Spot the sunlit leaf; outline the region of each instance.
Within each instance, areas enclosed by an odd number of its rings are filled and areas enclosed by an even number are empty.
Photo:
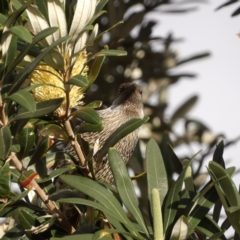
[[[21,26],[14,26],[9,29],[9,30],[19,38],[29,43],[33,42],[32,41],[32,36],[28,30],[25,27]]]
[[[109,149],[108,153],[110,166],[112,171],[119,194],[123,203],[128,210],[136,220],[139,224],[146,235],[149,236],[147,229],[145,225],[143,217],[139,208],[139,204],[138,199],[136,195],[135,190],[129,175],[125,164],[123,160],[119,154],[115,149]]]
[[[152,139],[148,142],[146,150],[146,166],[147,172],[148,196],[149,200],[151,199],[152,191],[153,189],[157,189],[159,190],[161,203],[162,204],[167,193],[168,189],[168,179],[167,175],[163,158],[161,152],[157,143],[154,139]]]

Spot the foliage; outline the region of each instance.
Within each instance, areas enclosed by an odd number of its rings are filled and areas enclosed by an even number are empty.
[[[211,180],[203,186],[196,186],[194,182],[200,171],[204,160],[213,150],[219,136],[207,143],[207,149],[202,155],[198,154],[180,160],[172,149],[184,143],[190,144],[195,140],[200,144],[205,143],[202,137],[208,127],[194,119],[187,119],[186,114],[196,102],[197,97],[193,96],[178,108],[167,122],[165,115],[167,101],[165,95],[169,87],[184,77],[194,78],[193,74],[183,73],[172,75],[169,70],[184,63],[207,56],[207,52],[180,61],[171,46],[178,40],[171,35],[164,38],[153,38],[151,34],[155,21],[143,21],[146,14],[156,10],[162,11],[162,5],[169,5],[165,12],[185,12],[193,9],[186,8],[180,10],[170,1],[108,1],[86,1],[36,0],[37,9],[30,1],[6,0],[1,2],[0,27],[1,47],[0,80],[0,217],[8,218],[6,222],[15,221],[5,229],[2,239],[110,239],[226,239],[224,233],[231,225],[236,232],[235,239],[239,239],[239,213],[240,201],[238,192],[231,178],[235,168],[225,168],[223,157],[223,141],[218,144],[213,154],[213,161],[209,162],[207,170]],[[119,127],[115,133],[109,137],[101,149],[98,157],[99,161],[107,152],[115,181],[115,187],[87,177],[92,174],[85,169],[84,176],[67,175],[73,168],[81,171],[85,166],[85,159],[91,158],[91,153],[79,134],[75,137],[73,129],[80,119],[85,123],[77,130],[81,133],[99,131],[103,128],[102,120],[94,109],[102,105],[98,98],[109,104],[114,92],[109,92],[109,98],[105,95],[97,95],[104,89],[113,89],[123,81],[132,81],[141,77],[134,75],[140,71],[145,90],[144,104],[150,118],[134,119]],[[141,139],[146,145],[146,161],[138,151],[134,162],[138,168],[131,166],[137,175],[137,187],[129,176],[128,170],[120,156],[112,146],[122,138],[148,121],[150,135]],[[73,162],[71,156],[61,151],[65,142],[71,142],[80,158],[78,165],[71,164],[62,168],[56,168],[56,162],[63,159]],[[73,204],[78,211],[78,225],[71,224],[64,216],[59,206],[63,203]],[[186,132],[181,136],[177,136],[173,129],[179,119],[183,119]],[[54,183],[58,177],[71,188],[56,191]],[[226,213],[226,218],[221,227],[219,225],[220,213],[222,205]],[[156,51],[152,46],[152,40],[163,45],[163,51]],[[157,104],[147,101],[151,96],[160,94]],[[144,7],[138,13],[130,10],[138,4]],[[192,171],[192,162],[200,162],[196,172]],[[196,126],[194,133],[190,135],[189,127],[190,123]],[[81,99],[88,89],[87,96],[83,102],[91,102],[85,106]],[[140,29],[136,37],[131,31],[137,27]],[[175,140],[170,141],[170,134],[175,135]],[[173,173],[179,175],[174,181]],[[140,189],[141,197],[135,192]],[[116,15],[110,10],[116,8]],[[208,214],[213,207],[213,215]],[[12,188],[13,182],[18,189]],[[127,20],[122,24],[121,19]],[[100,91],[95,92],[96,86]],[[128,53],[128,57],[121,58]],[[85,195],[80,197],[79,192]],[[151,138],[156,137],[157,141]]]

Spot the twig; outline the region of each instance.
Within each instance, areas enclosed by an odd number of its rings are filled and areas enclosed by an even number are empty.
[[[51,201],[46,194],[41,188],[35,180],[33,179],[30,183],[30,184],[37,194],[48,208],[52,214],[56,213],[59,217],[58,218],[59,222],[62,224],[69,234],[75,232],[75,228],[72,226],[70,224],[63,215],[62,213],[54,203],[54,202]],[[13,152],[12,152],[10,156],[11,160],[13,164],[20,173],[21,171],[21,173],[26,170],[22,164]]]
[[[71,145],[73,146],[77,154],[80,164],[81,167],[84,167],[85,165],[85,158],[81,149],[78,142],[75,137],[75,135],[72,130],[72,128],[70,124],[70,122],[71,121],[67,120],[63,123],[68,135],[69,136]]]

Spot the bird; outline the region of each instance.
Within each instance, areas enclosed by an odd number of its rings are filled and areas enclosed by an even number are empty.
[[[142,93],[142,88],[138,84],[134,83],[124,83],[119,86],[117,96],[110,107],[102,110],[97,110],[98,114],[102,118],[102,122],[104,127],[102,131],[96,132],[88,132],[81,134],[82,138],[89,143],[90,147],[92,150],[97,140],[99,142],[99,151],[110,135],[120,126],[129,120],[136,118],[143,118],[144,116],[143,110]],[[117,143],[116,143],[114,147],[122,158],[125,164],[128,162],[134,150],[138,140],[139,128],[134,131],[126,136]],[[106,183],[113,184],[114,178],[110,168],[107,155],[103,157],[103,159],[97,162],[96,160],[98,156],[98,151],[93,158],[93,169],[96,180],[102,179]],[[75,151],[71,144],[68,144],[64,151],[70,155],[76,160],[78,160],[78,157]]]

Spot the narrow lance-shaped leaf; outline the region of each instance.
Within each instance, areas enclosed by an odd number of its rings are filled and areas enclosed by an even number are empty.
[[[9,127],[5,126],[0,128],[0,160],[5,161],[10,152],[10,150],[12,143],[12,137],[11,132]]]
[[[1,198],[5,198],[9,197],[10,191],[10,181],[11,183],[10,169],[9,162],[6,162],[4,166],[0,167],[0,196]]]
[[[93,124],[100,124],[101,122],[101,118],[97,112],[93,109],[89,107],[83,107],[78,110],[72,113],[73,116],[81,118],[83,121]]]
[[[19,54],[16,58],[12,65],[10,66],[6,75],[12,72],[15,68],[23,59],[31,50],[36,44],[37,43],[43,39],[44,39],[51,34],[57,30],[57,28],[55,27],[50,27],[52,28],[45,29],[33,37],[32,42],[33,43],[25,45],[25,48],[21,50]]]
[[[63,100],[63,98],[59,98],[57,99],[53,99],[37,103],[36,106],[36,111],[32,112],[27,110],[21,107],[18,113],[12,120],[13,121],[24,119],[36,118],[39,117],[44,116],[52,112],[58,108],[61,104]]]
[[[181,216],[175,224],[173,228],[170,240],[183,240],[187,239],[188,228],[188,224],[187,220],[185,216]]]
[[[108,191],[107,189],[96,182],[90,179],[81,176],[63,175],[59,177],[61,178],[60,179],[71,187],[84,193],[98,201],[100,203],[110,211],[115,213],[115,214],[119,220],[119,221],[123,222],[126,228],[132,233],[136,236],[137,236],[141,237],[136,230],[132,224],[129,220],[117,199],[115,198],[113,194]],[[78,182],[78,184],[75,183]]]
[[[31,112],[34,112],[36,109],[36,103],[34,98],[31,93],[30,93],[24,89],[20,89],[20,90],[16,92],[9,96],[7,97],[10,99],[14,101]]]
[[[160,195],[161,203],[163,203],[163,202],[168,190],[168,180],[166,171],[163,158],[160,150],[158,145],[154,139],[152,139],[148,142],[146,150],[146,165],[147,173],[148,195],[149,201],[151,198],[153,188],[154,189],[158,189]]]
[[[30,33],[25,27],[21,26],[14,26],[9,29],[9,30],[19,38],[29,43],[33,42],[32,41],[32,37]]]
[[[35,138],[34,127],[31,123],[27,123],[24,127],[18,135],[17,133],[16,139],[17,139],[19,143],[21,148],[20,147],[20,152],[18,155],[19,159],[21,159],[25,158],[28,154],[29,152],[32,148],[35,142]]]
[[[50,146],[50,140],[47,135],[46,137],[42,137],[42,138],[37,147],[28,164],[28,166],[30,166],[38,161],[46,152]]]
[[[97,161],[101,160],[107,153],[109,148],[114,146],[118,141],[126,136],[138,128],[143,124],[148,121],[149,117],[145,117],[142,119],[132,119],[123,124],[113,132],[110,136],[105,142],[103,146],[99,152],[98,156]]]
[[[88,79],[80,74],[79,74],[77,75],[76,75],[70,78],[66,83],[67,84],[75,85],[79,87],[87,87],[88,85]]]
[[[65,41],[70,37],[68,36],[61,38],[56,41],[51,45],[48,47],[41,53],[28,65],[22,70],[20,72],[15,78],[14,83],[13,81],[12,86],[8,94],[13,94],[21,85],[25,80],[29,74],[33,71],[44,57],[55,47],[59,44]]]
[[[123,160],[116,150],[110,148],[108,152],[110,166],[112,171],[119,194],[123,203],[128,210],[136,220],[146,235],[149,236],[146,226],[144,222],[143,217],[139,208],[139,204],[138,199],[135,192],[134,187],[131,180],[129,175],[125,164]]]
[[[187,168],[191,163],[195,157],[198,153],[196,153],[184,168],[178,178],[169,191],[166,197],[166,200],[164,206],[164,228],[165,234],[167,237],[170,233],[170,230],[171,226],[174,222],[175,217],[177,212],[177,208],[179,203],[180,198],[179,193],[181,192],[184,179]]]

